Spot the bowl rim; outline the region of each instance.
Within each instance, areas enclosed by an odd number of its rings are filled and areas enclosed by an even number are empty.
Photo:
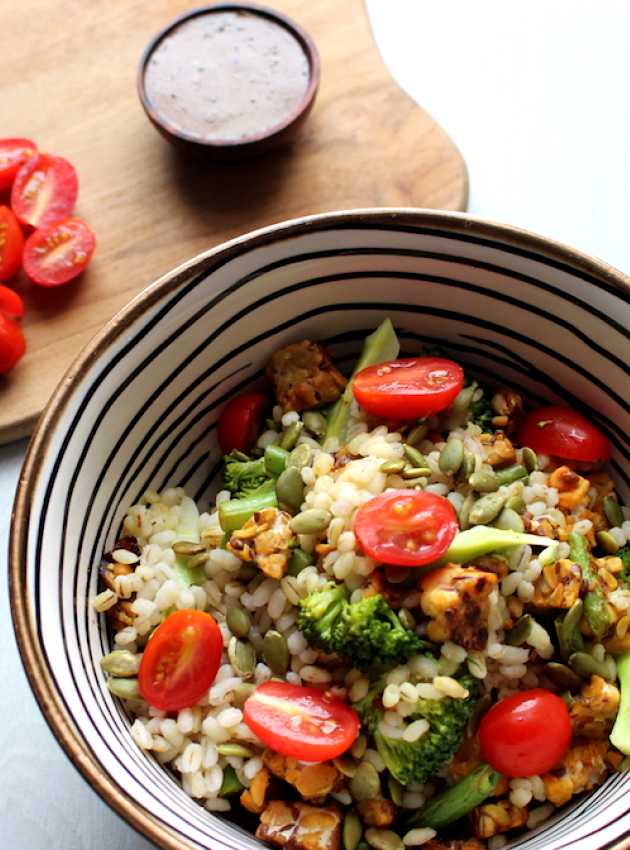
[[[219,2],[194,8],[174,18],[152,37],[144,49],[137,68],[136,85],[138,96],[146,115],[155,126],[174,139],[208,152],[221,150],[237,152],[254,149],[263,143],[276,138],[310,111],[319,87],[321,75],[321,64],[317,46],[307,31],[293,19],[277,10],[262,4],[245,2]],[[159,44],[182,24],[197,17],[218,12],[246,12],[270,20],[291,34],[299,44],[307,58],[309,69],[308,84],[298,105],[281,121],[268,128],[241,139],[206,139],[175,128],[152,103],[146,89],[145,78],[148,62]]]
[[[410,229],[419,228],[423,233],[456,234],[464,240],[467,234],[492,246],[513,250],[526,257],[532,253],[592,278],[591,284],[615,290],[630,304],[630,278],[604,261],[533,232],[466,213],[414,208],[362,208],[303,216],[254,230],[204,251],[161,276],[132,299],[98,332],[73,361],[48,402],[33,432],[21,471],[12,512],[9,545],[9,597],[14,630],[22,662],[33,694],[52,733],[66,754],[100,797],[135,829],[164,850],[180,850],[183,846],[195,848],[165,824],[161,823],[106,773],[84,743],[78,729],[65,711],[54,686],[34,630],[30,599],[25,580],[28,533],[34,492],[51,439],[75,391],[75,381],[92,368],[99,358],[119,336],[149,308],[176,289],[194,274],[210,273],[214,267],[258,247],[322,230],[349,229],[358,226]],[[629,850],[630,836],[606,845],[606,850]]]

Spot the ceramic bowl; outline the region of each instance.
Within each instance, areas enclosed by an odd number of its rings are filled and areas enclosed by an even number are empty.
[[[421,342],[440,343],[485,379],[504,380],[524,388],[534,400],[560,400],[588,411],[614,444],[612,470],[626,504],[630,498],[630,423],[628,351],[630,280],[609,266],[541,237],[460,214],[402,210],[375,210],[325,214],[272,226],[210,250],[162,277],[123,309],[80,355],[54,394],[32,438],[17,494],[10,547],[11,602],[22,658],[36,696],[53,733],[92,787],[119,813],[160,847],[252,850],[262,847],[251,834],[198,806],[163,768],[137,748],[129,734],[129,719],[107,689],[97,661],[107,648],[107,632],[87,602],[96,593],[99,554],[111,547],[125,508],[147,490],[182,484],[202,502],[212,495],[220,455],[215,438],[217,417],[226,398],[258,381],[268,356],[281,345],[306,337],[329,340],[334,357],[344,360],[357,352],[362,338],[386,316],[391,316],[407,349]],[[587,850],[630,847],[630,773],[616,774],[591,794],[576,799],[541,828],[516,840],[513,846],[528,850]]]

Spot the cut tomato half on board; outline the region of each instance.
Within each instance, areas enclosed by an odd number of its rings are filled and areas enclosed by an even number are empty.
[[[38,154],[27,159],[16,174],[11,193],[11,206],[16,216],[22,223],[35,227],[43,227],[67,218],[74,209],[78,193],[78,178],[74,167],[66,159],[46,154]]]
[[[6,281],[13,277],[21,267],[24,242],[24,237],[20,226],[12,211],[6,206],[0,206],[0,281]]]
[[[37,153],[37,149],[35,144],[31,140],[23,138],[9,138],[5,139],[0,139],[0,191],[9,188],[12,184],[19,169],[28,159]]]
[[[25,244],[23,255],[23,266],[26,273],[33,282],[46,287],[52,287],[64,284],[78,276],[86,267],[90,261],[95,247],[95,237],[86,223],[76,218],[69,218],[55,224],[39,228],[30,235]]]

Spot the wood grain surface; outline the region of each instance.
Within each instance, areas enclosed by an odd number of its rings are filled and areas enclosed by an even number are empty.
[[[0,44],[3,72],[0,78],[1,136],[30,136],[45,151],[67,157],[79,171],[80,189],[76,214],[86,219],[97,234],[97,251],[90,267],[80,279],[54,292],[37,288],[20,276],[13,283],[25,299],[28,354],[10,374],[0,378],[0,444],[27,434],[69,364],[88,340],[134,295],[177,264],[239,233],[300,215],[353,207],[408,206],[464,210],[467,202],[467,172],[453,141],[392,81],[374,45],[362,0],[275,0],[270,4],[294,18],[312,35],[320,51],[323,77],[314,109],[293,146],[244,164],[209,165],[181,157],[150,125],[140,106],[135,89],[137,64],[145,44],[158,29],[193,6],[191,0],[57,0],[23,0],[0,4]]]

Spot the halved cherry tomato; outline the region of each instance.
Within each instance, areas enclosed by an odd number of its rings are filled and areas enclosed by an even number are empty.
[[[611,456],[611,446],[607,438],[584,416],[571,408],[559,405],[552,405],[538,408],[528,413],[520,429],[518,436],[520,444],[529,447],[537,452],[558,457],[564,459],[585,462],[608,461]]]
[[[22,300],[18,293],[6,286],[0,284],[0,312],[9,318],[14,320],[21,319],[24,315],[24,305]]]
[[[26,241],[23,254],[23,267],[29,278],[41,286],[51,287],[65,284],[79,275],[90,262],[95,246],[95,236],[85,222],[76,218],[69,218],[54,224],[39,228],[30,235]]]
[[[37,153],[37,149],[35,144],[31,140],[23,138],[8,138],[6,139],[0,139],[0,191],[10,187],[19,169],[25,161]]]
[[[0,281],[8,280],[15,275],[21,266],[24,238],[19,223],[11,210],[6,206],[0,206]]]
[[[12,369],[22,357],[26,349],[25,339],[19,324],[0,311],[0,374],[4,374]]]
[[[356,712],[340,699],[312,688],[299,686],[277,681],[268,681],[258,687],[244,704],[244,721],[266,746],[279,753],[305,761],[318,762],[335,758],[347,750],[357,738],[360,730],[360,721]]]
[[[571,739],[572,729],[568,710],[563,700],[548,690],[536,688],[503,699],[492,707],[483,717],[480,724],[479,735],[482,757],[496,770],[509,777],[524,777],[545,773],[559,763],[567,752]]]
[[[410,567],[422,566],[438,560],[447,550],[459,528],[456,513],[451,503],[441,496],[424,491],[392,490],[375,497],[362,505],[354,516],[354,532],[364,552],[380,563]]]
[[[464,376],[462,368],[451,360],[434,357],[418,357],[389,361],[363,369],[354,378],[352,384],[354,395],[359,405],[369,413],[379,417],[405,420],[428,416],[442,411],[451,404],[463,386]]]
[[[261,393],[251,392],[236,396],[229,401],[223,410],[219,419],[217,429],[218,440],[222,451],[226,454],[236,449],[243,452],[248,452],[254,444],[259,431],[263,414],[269,403],[267,397]]]
[[[38,154],[26,160],[20,168],[13,183],[11,195],[11,206],[16,216],[22,223],[37,227],[45,227],[68,217],[74,208],[78,192],[78,177],[74,168],[66,159],[46,154]]]
[[[194,705],[206,692],[214,680],[220,665],[223,643],[221,631],[212,616],[202,611],[183,609],[169,615],[153,634],[145,647],[139,671],[139,689],[142,696],[149,704],[164,711],[175,711]]]

